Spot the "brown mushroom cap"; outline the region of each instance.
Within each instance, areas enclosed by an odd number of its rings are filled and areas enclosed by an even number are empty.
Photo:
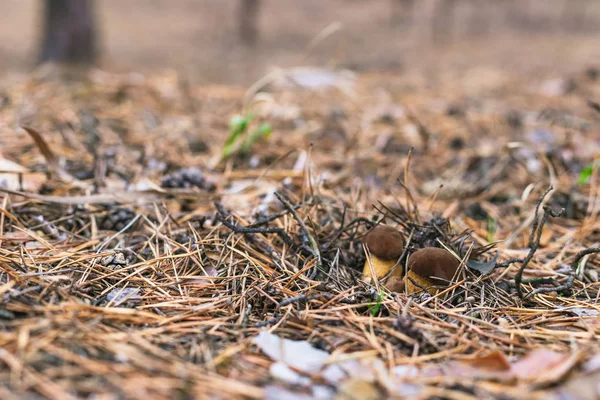
[[[403,237],[399,231],[391,226],[383,225],[379,225],[368,232],[363,241],[373,255],[383,260],[397,260],[402,254],[404,245],[404,241]]]
[[[448,285],[454,277],[454,276],[461,262],[445,249],[430,247],[418,250],[410,255],[407,266],[409,270],[422,277],[429,279],[437,285]]]

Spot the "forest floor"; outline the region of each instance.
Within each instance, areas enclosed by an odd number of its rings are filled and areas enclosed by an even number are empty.
[[[481,1],[459,0],[454,11],[454,24],[444,31],[442,21],[435,20],[434,7],[440,0],[422,0],[411,16],[400,13],[395,21],[391,0],[370,1],[342,0],[262,0],[263,6],[258,22],[259,38],[253,47],[242,46],[239,36],[238,0],[108,0],[96,2],[102,68],[112,71],[132,71],[152,73],[170,68],[192,83],[216,83],[249,85],[275,66],[287,68],[299,65],[336,66],[361,71],[414,71],[435,73],[458,69],[464,73],[474,65],[483,65],[526,76],[535,75],[572,74],[600,58],[600,43],[597,39],[600,22],[600,3],[593,0],[572,0],[570,9],[585,16],[570,22],[563,17],[565,0],[540,0]],[[42,2],[31,0],[3,0],[0,22],[0,75],[27,73],[35,63],[41,34]],[[308,46],[318,33],[335,26],[340,28],[308,51]]]
[[[35,54],[37,2],[5,1],[0,19],[0,285],[0,399],[136,399],[159,398],[377,399],[382,398],[439,399],[597,399],[600,374],[600,218],[600,71],[593,66],[600,53],[595,20],[600,18],[597,5],[588,6],[588,27],[566,30],[555,26],[561,1],[532,2],[542,23],[516,22],[507,2],[483,26],[466,1],[458,8],[455,32],[442,42],[433,42],[429,10],[422,9],[411,26],[390,26],[389,2],[354,2],[347,0],[268,0],[260,22],[261,38],[254,48],[238,44],[234,2],[211,0],[99,2],[104,70],[91,71],[83,80],[58,81],[50,68],[29,72]],[[437,294],[392,292],[382,282],[364,283],[364,235],[378,222],[396,227],[405,239],[406,257],[423,247],[444,247],[463,260],[451,285]],[[343,27],[308,51],[310,39],[335,20]],[[328,66],[332,69],[290,67],[298,65]]]
[[[516,76],[498,69],[480,67],[426,77],[419,73],[354,75],[344,70],[285,69],[247,90],[228,86],[195,86],[173,73],[148,75],[91,72],[86,81],[59,83],[43,72],[3,87],[0,93],[0,267],[0,398],[32,398],[244,398],[297,399],[456,398],[596,399],[600,367],[600,288],[598,160],[600,156],[600,79],[598,70],[589,68],[551,78]],[[408,253],[429,246],[449,248],[462,258],[461,272],[447,289],[435,295],[398,293],[360,279],[366,255],[361,240],[372,225],[382,222],[397,227],[404,236]]]

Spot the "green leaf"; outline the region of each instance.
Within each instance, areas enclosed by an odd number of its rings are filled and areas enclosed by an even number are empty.
[[[271,135],[272,131],[272,127],[268,124],[264,124],[260,125],[258,129],[253,132],[243,144],[241,150],[243,152],[247,152],[253,144],[257,141],[262,138],[267,138]]]
[[[230,123],[230,131],[236,130],[238,129],[242,131],[246,130],[250,122],[254,119],[254,115],[249,113],[244,116],[240,115],[235,115],[231,118]]]
[[[377,295],[377,301],[376,303],[371,305],[369,308],[373,317],[375,317],[378,313],[385,295],[385,293],[382,289]]]
[[[229,126],[229,134],[224,146],[222,153],[222,157],[226,158],[232,154],[236,143],[239,139],[246,131],[250,123],[254,117],[252,114],[248,114],[245,116],[239,115],[235,115],[231,118]]]
[[[493,242],[495,238],[496,226],[496,222],[492,216],[488,216],[487,227],[487,238],[488,242]]]
[[[578,185],[581,186],[585,185],[590,179],[593,173],[594,168],[596,167],[600,167],[600,160],[596,160],[596,161],[583,169],[580,173],[578,179]]]
[[[578,185],[581,186],[585,185],[589,180],[590,179],[593,172],[593,165],[589,165],[589,166],[585,168],[580,172],[578,180]]]

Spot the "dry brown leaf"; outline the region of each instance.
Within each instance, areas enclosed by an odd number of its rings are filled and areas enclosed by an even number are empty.
[[[477,379],[486,379],[505,382],[514,380],[515,378],[511,370],[511,366],[506,356],[500,351],[497,350],[490,353],[475,356],[468,359],[450,363],[447,369],[449,374],[457,376],[466,377]]]
[[[580,351],[576,351],[571,354],[563,354],[544,349],[536,349],[528,354],[517,362],[513,363],[511,367],[512,371],[519,380],[530,382],[538,386],[542,386],[552,384],[557,382],[567,375],[582,359],[584,354]]]
[[[447,373],[453,375],[478,379],[485,379],[504,382],[515,381],[520,381],[532,384],[536,386],[546,386],[557,382],[564,378],[583,358],[583,352],[575,352],[571,354],[565,354],[543,349],[539,349],[531,352],[516,362],[510,363],[505,355],[500,351],[496,351],[469,359],[451,363]]]
[[[57,178],[64,182],[71,184],[80,188],[89,188],[90,185],[75,178],[61,167],[58,162],[58,159],[55,154],[40,133],[33,128],[22,126],[22,128],[29,134],[44,157],[50,170]]]
[[[507,371],[511,369],[511,365],[507,357],[501,351],[497,350],[496,351],[461,361],[462,363],[470,366],[474,368],[481,369],[488,371]]]

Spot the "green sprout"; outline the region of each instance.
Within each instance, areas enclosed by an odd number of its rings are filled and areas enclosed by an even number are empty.
[[[249,151],[253,144],[257,141],[263,138],[268,138],[272,132],[271,124],[262,124],[255,130],[248,134],[249,127],[254,118],[254,114],[248,113],[245,115],[236,115],[231,118],[229,129],[229,134],[224,146],[222,153],[222,158],[225,159],[237,152],[245,153]]]
[[[583,267],[583,260],[580,260],[578,263],[575,273],[577,276],[581,276]]]
[[[599,167],[600,165],[600,160],[596,160],[596,161],[585,168],[580,172],[578,179],[578,185],[581,186],[585,185],[590,179],[592,175],[594,168],[595,167]]]
[[[494,241],[495,240],[496,226],[496,222],[492,216],[488,216],[487,225],[487,239],[490,243]]]
[[[375,317],[378,313],[381,307],[382,302],[385,296],[385,291],[381,290],[377,295],[377,298],[376,303],[370,305],[369,308],[373,317]]]

